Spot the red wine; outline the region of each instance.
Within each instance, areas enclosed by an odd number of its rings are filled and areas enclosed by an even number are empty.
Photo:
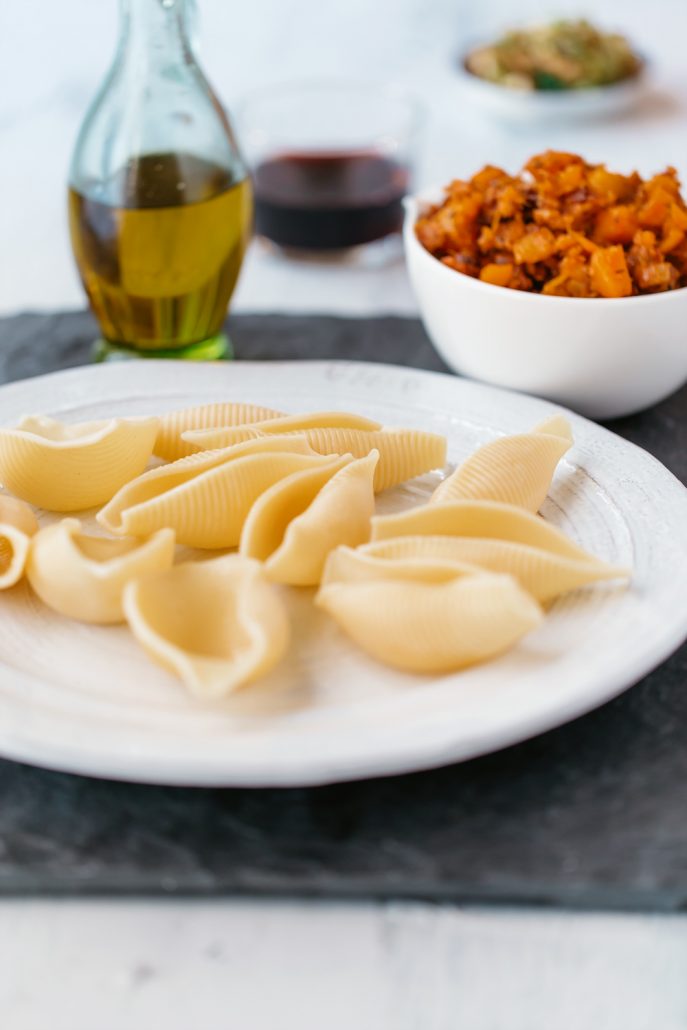
[[[400,230],[403,217],[402,200],[408,188],[408,169],[395,161],[375,152],[324,152],[320,153],[289,153],[277,155],[260,163],[254,171],[255,213],[256,231],[281,246],[305,249],[327,250],[350,247],[377,240]]]

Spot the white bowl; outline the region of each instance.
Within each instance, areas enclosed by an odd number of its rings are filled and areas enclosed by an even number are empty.
[[[466,103],[477,106],[484,112],[499,119],[519,123],[528,123],[610,117],[619,115],[635,107],[646,92],[647,80],[646,66],[642,66],[634,76],[618,83],[582,89],[554,90],[528,90],[511,88],[483,79],[467,70],[463,60],[458,62],[459,83]]]
[[[687,289],[619,299],[552,297],[490,285],[446,267],[417,241],[414,226],[424,204],[443,195],[439,190],[423,198],[409,197],[405,202],[404,244],[408,269],[424,326],[437,351],[452,369],[469,377],[552,400],[595,419],[607,419],[630,414],[653,405],[679,388],[687,379]]]

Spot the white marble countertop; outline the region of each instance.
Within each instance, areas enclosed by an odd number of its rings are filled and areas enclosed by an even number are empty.
[[[576,1030],[683,1030],[687,1025],[687,916],[580,914],[424,905],[232,900],[80,901],[0,901],[0,1021],[7,1030],[142,1030],[153,1026],[185,1030],[195,1021],[209,1028],[367,1030]],[[684,58],[687,6],[683,0],[606,0],[603,19],[630,32],[653,63],[651,87],[636,115],[609,123],[503,128],[468,109],[450,64],[462,42],[517,18],[530,19],[572,6],[562,0],[497,0],[482,5],[472,0],[330,0],[326,5],[310,0],[254,0],[248,5],[221,0],[201,0],[201,61],[229,108],[243,93],[265,82],[332,74],[401,81],[424,98],[429,115],[417,178],[420,183],[441,182],[490,162],[516,167],[528,154],[548,146],[579,150],[590,157],[647,173],[671,162],[687,177],[687,66]],[[65,223],[64,186],[69,158],[80,119],[111,58],[116,21],[116,0],[8,1],[0,9],[0,241],[0,313],[82,306],[83,296],[71,262]],[[286,262],[256,245],[250,253],[235,300],[237,311],[415,312],[402,261],[374,271],[349,266]]]

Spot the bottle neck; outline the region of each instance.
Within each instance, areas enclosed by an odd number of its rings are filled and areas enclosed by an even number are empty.
[[[174,65],[191,60],[191,51],[186,29],[186,0],[120,0],[120,38],[121,50],[126,60],[158,67]]]

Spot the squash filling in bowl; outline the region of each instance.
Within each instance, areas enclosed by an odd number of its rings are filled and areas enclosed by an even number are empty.
[[[687,285],[687,210],[675,169],[671,167],[645,181],[635,172],[625,175],[609,171],[604,164],[590,164],[578,155],[549,151],[532,157],[515,177],[496,167],[486,166],[469,180],[454,180],[446,189],[444,201],[427,209],[417,220],[415,232],[423,247],[449,268],[497,286],[555,296],[587,298],[616,298],[674,290]]]

